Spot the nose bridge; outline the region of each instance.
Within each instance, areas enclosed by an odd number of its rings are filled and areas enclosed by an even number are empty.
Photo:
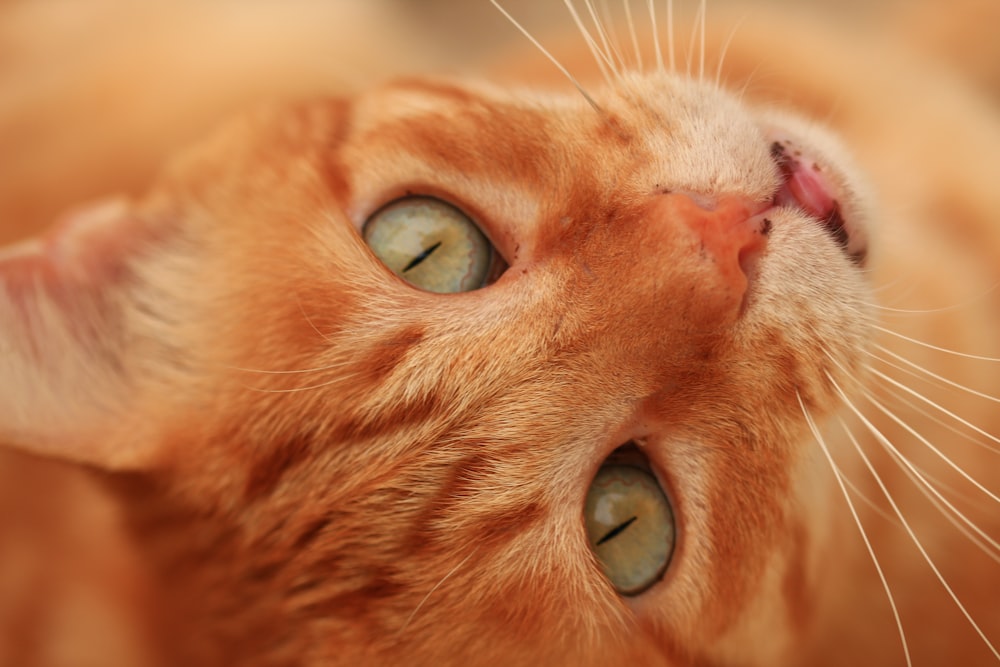
[[[756,261],[766,249],[769,227],[767,206],[738,195],[731,195],[708,198],[681,193],[655,194],[624,221],[617,242],[623,244],[621,254],[616,253],[608,267],[608,282],[618,287],[614,297],[604,294],[595,297],[612,298],[621,305],[623,319],[648,332],[634,331],[640,337],[682,335],[681,331],[724,331],[742,314],[749,283],[753,279]],[[602,243],[602,253],[607,257],[606,247]]]
[[[687,378],[711,372],[711,360],[724,353],[744,310],[755,258],[766,250],[769,206],[739,195],[705,198],[676,192],[653,194],[626,207],[605,209],[614,212],[596,222],[575,226],[578,234],[561,249],[556,265],[561,274],[573,277],[565,282],[564,318],[560,318],[556,333],[562,350],[588,351],[588,364],[583,383],[611,377],[631,395],[653,395],[675,382],[681,373]]]

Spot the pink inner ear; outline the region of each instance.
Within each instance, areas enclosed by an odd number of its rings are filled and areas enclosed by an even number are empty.
[[[66,215],[41,237],[27,240],[0,252],[0,276],[12,295],[20,294],[29,287],[52,287],[73,285],[85,288],[115,282],[120,276],[124,258],[143,231],[129,212],[127,202],[122,199],[109,199]]]
[[[141,246],[150,241],[155,231],[140,221],[124,199],[116,198],[101,201],[66,215],[43,235],[0,250],[0,299],[7,299],[15,319],[14,326],[22,325],[29,339],[45,338],[45,331],[35,330],[39,321],[38,309],[42,307],[62,311],[65,330],[78,335],[97,324],[92,317],[102,298],[125,281],[129,260]],[[88,313],[84,321],[77,321],[81,312]]]
[[[126,403],[134,397],[135,387],[127,373],[137,337],[130,315],[135,305],[129,295],[139,288],[130,269],[152,243],[165,232],[135,213],[125,200],[108,200],[68,215],[43,235],[0,251],[0,441],[37,453],[108,466],[135,464],[141,452],[120,450],[107,436],[105,426],[127,413]]]

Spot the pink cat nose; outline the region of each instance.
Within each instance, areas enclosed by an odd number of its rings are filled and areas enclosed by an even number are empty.
[[[765,212],[771,207],[770,203],[760,203],[741,196],[727,195],[713,198],[679,193],[672,193],[662,196],[658,205],[660,214],[675,224],[680,223],[686,225],[694,234],[699,244],[698,251],[714,262],[723,283],[734,289],[745,290],[749,279],[753,276],[757,260],[765,249],[771,225]]]

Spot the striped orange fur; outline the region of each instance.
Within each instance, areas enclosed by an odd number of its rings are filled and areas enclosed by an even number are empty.
[[[896,43],[759,7],[733,32],[724,8],[711,8],[688,49],[689,16],[678,15],[677,43],[669,42],[661,7],[659,44],[633,2],[634,45],[626,23],[589,24],[597,60],[579,33],[539,38],[575,83],[525,40],[474,77],[402,74],[409,54],[352,41],[326,66],[279,83],[231,73],[232,61],[256,63],[252,40],[223,22],[201,39],[233,47],[162,73],[162,80],[198,80],[195,101],[163,100],[177,115],[135,110],[147,82],[132,86],[120,61],[95,59],[94,72],[114,92],[105,113],[90,109],[86,92],[63,91],[64,115],[89,114],[110,152],[101,170],[86,168],[80,144],[38,141],[38,162],[4,166],[20,189],[0,189],[0,238],[16,242],[0,252],[0,540],[0,635],[0,665],[904,665],[989,665],[1000,661],[999,467],[1000,247],[1000,121],[987,84],[966,81],[917,49],[945,43],[918,12]],[[677,541],[665,571],[639,594],[619,594],[603,573],[583,527],[584,500],[599,468],[624,448],[643,459],[672,506]],[[394,274],[365,242],[365,222],[394,202],[416,196],[448,202],[474,221],[498,255],[485,286],[455,295],[426,292]],[[281,25],[275,45],[308,61],[323,40],[311,24],[345,15],[365,37],[397,30],[390,3],[362,9],[252,10],[260,26]],[[23,109],[0,119],[0,138],[15,138],[33,104],[41,118],[60,117],[52,105],[11,84]],[[52,233],[39,230],[39,219],[87,194],[124,192],[113,204],[72,206]],[[153,67],[179,43],[150,39],[135,58]],[[3,9],[11,31],[45,24],[45,18]],[[143,113],[154,119],[143,140],[118,120]],[[183,27],[217,16],[165,9]],[[375,71],[359,82],[348,75],[356,53]],[[186,136],[218,116],[226,119],[199,141]],[[61,177],[46,185],[36,169],[47,164]],[[497,13],[497,30],[518,31]]]

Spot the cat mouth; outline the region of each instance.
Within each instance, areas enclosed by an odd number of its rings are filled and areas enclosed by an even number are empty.
[[[865,264],[868,248],[864,236],[850,218],[844,214],[842,205],[843,195],[833,183],[823,162],[788,136],[775,133],[770,144],[770,153],[778,168],[783,179],[782,184],[774,198],[774,205],[798,208],[818,221],[829,235],[845,253],[851,261],[860,266]]]

